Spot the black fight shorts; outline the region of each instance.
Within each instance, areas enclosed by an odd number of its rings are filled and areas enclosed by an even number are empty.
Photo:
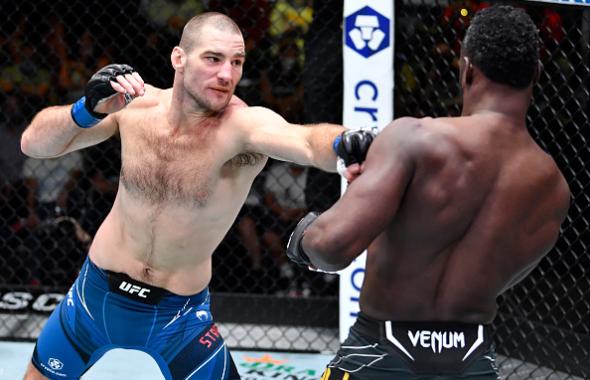
[[[370,380],[463,379],[496,380],[500,378],[496,360],[494,345],[492,341],[489,326],[454,322],[401,322],[376,320],[360,313],[347,338],[332,361],[328,365],[321,380]]]

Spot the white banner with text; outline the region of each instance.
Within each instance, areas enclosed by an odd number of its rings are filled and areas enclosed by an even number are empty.
[[[393,119],[394,47],[393,35],[394,6],[392,1],[372,0],[345,0],[344,4],[343,35],[344,84],[343,125],[352,129],[381,129]],[[359,257],[347,268],[340,272],[339,319],[340,340],[342,341],[347,337],[349,329],[356,319],[359,309],[359,296],[364,276],[365,253]],[[342,192],[346,190],[346,181],[342,182]]]

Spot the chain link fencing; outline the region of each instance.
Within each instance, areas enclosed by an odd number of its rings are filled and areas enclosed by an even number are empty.
[[[163,89],[170,86],[174,75],[168,58],[186,20],[205,10],[221,11],[233,17],[244,32],[248,59],[236,93],[249,104],[267,106],[282,114],[288,121],[301,123],[342,122],[342,0],[261,0],[151,0],[86,2],[77,0],[2,2],[3,21],[0,25],[1,147],[0,258],[0,338],[8,340],[34,340],[48,315],[66,292],[84,259],[91,239],[109,210],[116,193],[121,159],[118,138],[55,160],[30,160],[20,153],[20,134],[37,111],[48,105],[72,103],[82,95],[86,81],[100,67],[113,62],[131,64],[147,82]],[[588,216],[589,155],[586,140],[590,109],[590,9],[520,1],[512,3],[525,7],[539,27],[543,41],[542,62],[544,67],[528,117],[529,132],[556,160],[572,188],[572,206],[556,247],[527,279],[499,299],[500,310],[495,325],[502,374],[508,379],[545,378],[590,377],[589,289]],[[284,246],[295,222],[309,210],[325,210],[340,196],[340,177],[313,169],[271,161],[255,182],[242,211],[213,257],[212,308],[231,347],[332,352],[338,347],[338,277],[299,270],[285,261]],[[472,15],[482,4],[475,1],[396,1],[395,40],[395,116],[452,116],[460,113],[457,61],[460,41]]]

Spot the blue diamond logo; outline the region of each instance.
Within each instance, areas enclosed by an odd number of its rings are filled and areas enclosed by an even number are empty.
[[[390,34],[390,20],[370,7],[367,6],[346,17],[345,21],[346,45],[357,52],[361,55],[367,58],[381,51],[389,46]]]

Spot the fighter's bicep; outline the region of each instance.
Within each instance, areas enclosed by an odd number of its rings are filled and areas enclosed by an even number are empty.
[[[300,161],[300,156],[305,155],[308,151],[309,129],[299,125],[291,124],[278,114],[271,110],[261,107],[250,107],[249,109],[241,110],[241,114],[238,119],[238,126],[242,132],[244,144],[246,150],[264,154],[274,158],[283,159],[291,161],[295,160]]]

